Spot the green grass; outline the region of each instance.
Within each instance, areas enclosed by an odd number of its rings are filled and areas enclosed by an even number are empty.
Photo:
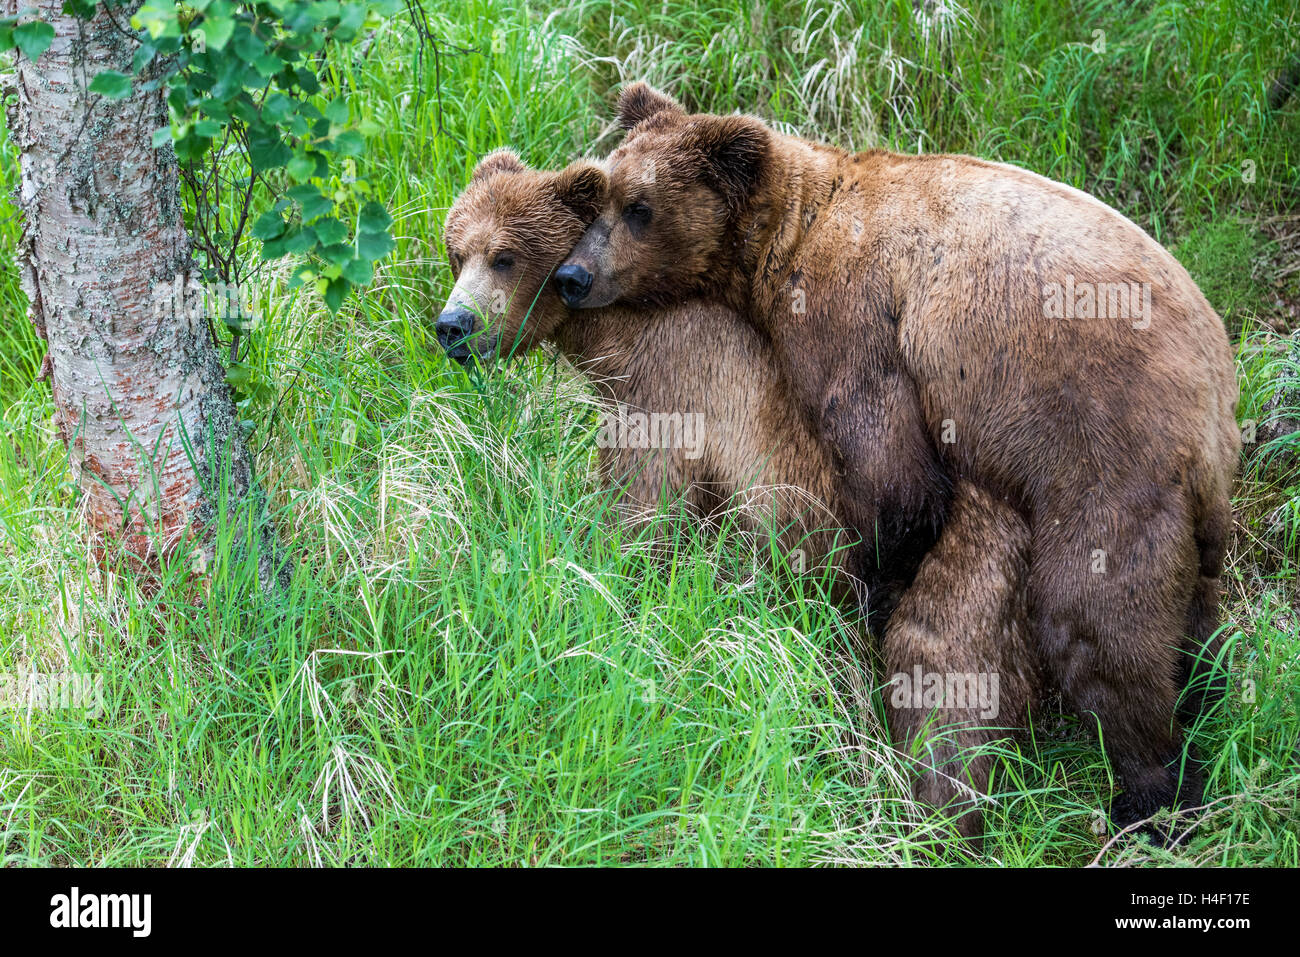
[[[1239,331],[1243,314],[1252,316],[1262,285],[1259,273],[1269,251],[1265,237],[1247,223],[1231,218],[1206,220],[1196,225],[1180,242],[1174,251],[1209,300],[1214,303],[1229,329]]]
[[[250,335],[250,367],[281,401],[252,409],[259,470],[295,564],[291,587],[273,599],[258,592],[256,570],[224,545],[206,605],[190,604],[179,570],[149,595],[126,573],[89,564],[46,384],[33,383],[40,359],[11,262],[19,225],[7,205],[0,215],[0,674],[30,668],[103,674],[106,712],[94,720],[69,709],[6,715],[0,746],[0,862],[8,864],[884,864],[930,860],[933,819],[909,800],[904,764],[889,751],[872,653],[819,588],[755,561],[738,537],[668,534],[665,546],[606,520],[607,498],[591,475],[596,422],[589,396],[543,356],[471,381],[442,357],[429,322],[450,285],[439,239],[442,217],[480,155],[506,143],[543,167],[613,147],[609,108],[616,83],[641,76],[667,86],[695,109],[749,110],[785,127],[848,146],[969,152],[1022,165],[1096,193],[1175,247],[1239,335],[1243,420],[1259,413],[1276,353],[1259,317],[1268,307],[1269,245],[1254,237],[1263,218],[1299,220],[1300,102],[1269,116],[1263,93],[1300,32],[1292,2],[1126,3],[1009,2],[971,8],[942,41],[924,38],[908,3],[772,4],[758,20],[744,3],[575,3],[556,13],[486,0],[429,3],[433,34],[472,53],[442,52],[440,91],[400,22],[386,28],[363,65],[337,52],[326,91],[350,90],[383,127],[359,169],[395,214],[399,248],[368,291],[332,318],[313,295],[284,291],[285,265],[265,270],[264,323]],[[1300,628],[1295,611],[1300,478],[1250,461],[1244,471],[1225,605],[1234,687],[1223,707],[1191,735],[1209,768],[1203,826],[1170,852],[1099,836],[1092,826],[1111,796],[1111,773],[1078,722],[1046,707],[1025,743],[1001,756],[983,863],[1077,865],[1093,862],[1300,865]],[[14,187],[13,146],[0,140],[5,192]],[[1265,518],[1281,509],[1289,518],[1272,534]],[[1092,51],[1094,28],[1106,32],[1106,53]]]

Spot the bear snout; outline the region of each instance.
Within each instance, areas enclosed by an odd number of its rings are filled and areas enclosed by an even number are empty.
[[[569,263],[561,266],[556,270],[555,281],[561,297],[570,308],[578,308],[589,295],[593,282],[593,275],[581,265]]]
[[[473,332],[475,319],[474,314],[462,304],[447,307],[439,316],[436,323],[436,335],[439,343],[451,358],[463,364],[470,359],[470,351],[466,341]]]

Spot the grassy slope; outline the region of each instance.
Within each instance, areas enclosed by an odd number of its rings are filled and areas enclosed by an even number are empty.
[[[298,564],[290,592],[271,604],[257,594],[255,571],[234,559],[221,563],[206,610],[186,608],[179,583],[149,599],[124,575],[87,571],[62,449],[52,435],[48,388],[31,384],[41,354],[28,329],[12,259],[18,224],[0,209],[0,673],[36,666],[104,674],[107,713],[94,721],[67,710],[12,716],[0,741],[0,862],[84,864],[527,863],[884,863],[925,859],[923,813],[908,802],[901,764],[888,753],[869,661],[813,583],[794,589],[731,541],[685,539],[659,557],[627,533],[598,527],[605,501],[589,475],[595,423],[589,401],[543,357],[474,382],[444,361],[427,321],[449,285],[438,236],[443,214],[479,154],[505,143],[544,166],[611,147],[608,89],[624,78],[660,81],[698,109],[749,109],[781,125],[846,145],[971,152],[1024,165],[1097,193],[1177,249],[1242,336],[1243,418],[1259,410],[1272,353],[1257,316],[1296,290],[1276,277],[1259,224],[1294,221],[1300,116],[1263,116],[1260,93],[1300,31],[1292,2],[1176,4],[1010,2],[982,7],[926,43],[906,3],[777,4],[756,19],[741,2],[576,3],[553,15],[482,0],[431,3],[434,35],[475,51],[442,57],[442,91],[415,70],[412,44],[394,23],[358,71],[339,58],[330,86],[359,91],[358,106],[385,126],[360,169],[398,217],[399,249],[367,295],[331,319],[316,299],[269,286],[249,362],[283,399],[274,422],[258,407],[260,465]],[[1104,850],[1103,861],[1300,864],[1300,690],[1294,506],[1280,544],[1264,537],[1265,516],[1296,496],[1295,476],[1262,478],[1250,468],[1240,494],[1240,526],[1227,592],[1237,684],[1221,712],[1194,733],[1211,771],[1206,825],[1172,853],[1127,844]],[[988,862],[1081,864],[1103,852],[1093,824],[1110,796],[1110,773],[1076,722],[1047,710],[1024,752],[1004,755],[987,848]],[[2,145],[5,182],[13,186],[12,146]],[[1093,53],[1094,30],[1105,31],[1106,53]]]

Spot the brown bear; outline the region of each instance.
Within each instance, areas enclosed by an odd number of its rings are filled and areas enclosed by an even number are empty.
[[[1015,167],[954,155],[905,156],[879,149],[857,155],[775,132],[754,117],[689,114],[671,98],[639,83],[625,89],[618,108],[627,139],[608,158],[611,180],[605,207],[555,278],[571,307],[626,302],[663,306],[689,299],[723,303],[753,323],[769,343],[794,397],[835,457],[843,517],[868,544],[870,584],[881,585],[911,567],[946,517],[949,484],[969,482],[1014,508],[1029,527],[1028,599],[1035,640],[1049,674],[1084,720],[1097,721],[1125,788],[1111,812],[1125,826],[1167,806],[1199,800],[1200,776],[1181,767],[1181,730],[1174,713],[1181,683],[1206,687],[1217,650],[1218,585],[1231,519],[1229,493],[1239,452],[1234,365],[1223,325],[1181,265],[1136,225],[1089,195]]]
[[[753,326],[722,305],[690,302],[662,308],[614,307],[570,312],[547,280],[588,227],[606,196],[605,172],[583,160],[560,172],[531,171],[509,150],[486,156],[448,213],[443,234],[455,285],[436,327],[443,346],[460,361],[531,349],[548,339],[588,377],[610,409],[702,416],[696,441],[604,442],[599,452],[605,471],[634,506],[654,505],[666,497],[682,497],[698,514],[709,515],[738,498],[761,507],[741,513],[755,531],[770,522],[781,531],[780,548],[804,550],[810,565],[831,557],[839,515],[839,485],[830,450],[818,439],[775,364],[771,349]],[[1025,606],[1029,529],[1017,511],[970,484],[958,483],[943,534],[924,562],[882,642],[888,675],[993,678],[993,697],[956,695],[938,702],[918,694],[890,709],[896,736],[922,763],[918,797],[958,814],[961,833],[978,834],[981,818],[969,792],[986,790],[991,767],[985,746],[1021,724],[1040,682]],[[857,548],[835,555],[846,580],[861,570]],[[684,438],[685,423],[668,438]]]

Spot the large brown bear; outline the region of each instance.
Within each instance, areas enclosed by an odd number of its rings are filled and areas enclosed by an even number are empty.
[[[1174,711],[1181,683],[1203,686],[1216,651],[1218,583],[1231,521],[1229,493],[1239,451],[1234,367],[1223,324],[1180,265],[1136,225],[1082,192],[1013,167],[952,155],[906,156],[879,150],[856,154],[777,133],[750,116],[689,115],[673,99],[638,83],[623,91],[618,110],[628,138],[607,160],[612,180],[606,206],[556,276],[569,305],[592,307],[621,302],[661,305],[701,298],[725,304],[752,322],[769,343],[796,399],[836,458],[844,517],[869,544],[874,584],[886,584],[914,564],[947,513],[949,482],[968,482],[1014,507],[1029,527],[1029,604],[1035,639],[1050,675],[1080,715],[1097,722],[1125,789],[1111,813],[1122,826],[1201,795],[1200,776],[1182,765],[1181,730]]]
[[[582,160],[559,172],[529,170],[510,150],[486,156],[448,213],[443,236],[456,283],[438,322],[438,336],[453,357],[463,361],[533,348],[548,339],[588,376],[610,409],[701,417],[695,441],[686,441],[684,421],[671,436],[602,445],[601,462],[627,502],[641,507],[679,496],[703,516],[740,499],[761,506],[741,513],[752,529],[781,528],[780,548],[804,550],[809,565],[828,560],[840,519],[839,486],[830,450],[819,440],[774,362],[771,349],[754,327],[722,305],[692,302],[656,309],[625,307],[570,311],[548,281],[604,203],[607,185],[603,169]],[[919,696],[890,710],[895,736],[921,762],[918,797],[959,816],[959,830],[973,836],[982,824],[971,790],[986,791],[992,763],[984,746],[1021,725],[1039,686],[1037,652],[1031,643],[1025,603],[1029,529],[1017,511],[969,483],[958,483],[944,532],[918,571],[915,583],[893,617],[883,643],[888,674],[969,678],[996,676],[992,701],[973,694],[936,703]],[[859,547],[835,556],[846,578],[862,573]]]

